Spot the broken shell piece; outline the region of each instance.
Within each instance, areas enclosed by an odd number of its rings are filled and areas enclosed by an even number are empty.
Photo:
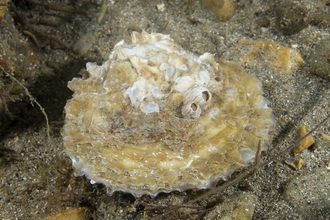
[[[301,159],[302,158],[298,159],[291,158],[286,160],[283,162],[292,168],[297,171],[300,170],[303,164],[303,160]]]
[[[236,170],[249,164],[254,159],[260,140],[270,140],[269,132],[273,125],[272,110],[266,106],[268,102],[262,95],[261,83],[257,78],[244,72],[236,64],[219,60],[215,62],[214,55],[206,53],[199,57],[185,50],[174,42],[168,35],[133,32],[132,37],[132,44],[126,44],[122,41],[116,44],[110,58],[101,67],[94,63],[87,63],[87,70],[90,74],[87,79],[74,78],[68,85],[74,93],[72,99],[68,101],[65,107],[66,116],[63,134],[65,150],[70,157],[78,175],[85,175],[94,183],[104,183],[110,192],[119,191],[129,192],[138,197],[144,194],[155,196],[160,192],[181,191],[189,189],[201,189],[213,187],[220,179],[225,179]]]
[[[321,133],[322,138],[325,140],[330,141],[330,135],[323,133]]]
[[[157,8],[160,12],[164,12],[165,10],[165,4],[163,3],[159,4],[157,4]]]
[[[305,139],[300,142],[299,143],[296,147],[293,148],[293,152],[295,153],[299,153],[310,147],[314,142],[314,140],[313,136],[310,135],[305,138]],[[300,127],[297,133],[297,138],[298,140],[302,138],[309,133],[307,132],[306,127],[305,125]]]

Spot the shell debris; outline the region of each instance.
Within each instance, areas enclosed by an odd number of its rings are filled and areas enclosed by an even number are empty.
[[[285,159],[284,163],[291,167],[293,169],[297,171],[300,170],[303,164],[303,159],[299,158],[299,159],[290,158],[286,160]]]
[[[160,192],[181,191],[189,189],[202,189],[214,186],[220,179],[224,179],[240,168],[246,166],[254,160],[259,140],[266,141],[270,139],[269,133],[274,123],[271,109],[267,107],[268,101],[262,95],[262,84],[256,77],[246,73],[234,63],[214,59],[214,55],[206,53],[198,57],[179,46],[167,35],[143,32],[141,33],[133,32],[131,45],[121,41],[116,44],[108,60],[99,66],[95,63],[87,63],[88,78],[75,78],[67,84],[74,93],[72,99],[68,100],[65,109],[66,114],[63,132],[64,144],[67,153],[71,158],[78,175],[85,175],[94,183],[102,183],[107,186],[109,193],[116,191],[128,192],[139,198],[144,194],[155,196]]]
[[[295,153],[299,153],[310,147],[314,142],[314,140],[313,136],[309,135],[296,146],[294,147],[292,151]],[[297,132],[297,138],[298,140],[308,134],[307,130],[305,125],[304,125],[300,127]]]
[[[163,12],[164,12],[166,8],[164,3],[160,3],[162,4],[157,4],[156,6],[158,10],[158,11]]]

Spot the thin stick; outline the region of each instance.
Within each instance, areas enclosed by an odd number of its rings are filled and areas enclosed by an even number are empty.
[[[211,189],[204,194],[194,199],[187,202],[186,204],[189,205],[201,200],[205,199],[224,190],[228,187],[233,185],[239,182],[250,175],[255,172],[259,169],[264,167],[270,163],[270,162],[274,161],[285,153],[291,151],[295,146],[306,138],[310,135],[322,125],[330,118],[330,114],[319,123],[309,132],[304,136],[295,142],[285,149],[279,152],[279,153],[272,157],[270,159],[259,166],[257,166],[257,163],[248,169],[247,171],[240,174],[234,178],[234,179],[227,182],[216,188],[212,189]]]
[[[67,49],[68,49],[72,48],[64,42],[59,39],[48,34],[40,30],[39,30],[29,23],[26,17],[20,13],[18,11],[14,3],[12,1],[11,4],[11,8],[12,10],[21,21],[24,26],[30,31],[26,33],[26,35],[27,33],[30,37],[33,33],[34,37],[33,39],[36,40],[36,38],[34,34],[36,34],[40,36],[51,40],[63,46]],[[32,34],[28,34],[29,32]],[[39,47],[38,43],[37,44]],[[36,42],[38,42],[37,40]]]
[[[25,26],[31,31],[40,36],[51,40],[59,44],[67,49],[70,49],[71,47],[63,41],[55,37],[51,36],[45,32],[40,30],[37,30],[35,27],[28,23],[26,23]]]
[[[31,32],[27,30],[24,30],[23,33],[24,33],[31,37],[39,48],[40,48],[40,44],[35,35]]]
[[[46,121],[46,129],[48,141],[49,145],[50,143],[50,133],[49,122],[48,117],[44,109],[38,101],[33,97],[29,91],[21,82],[16,79],[12,73],[8,72],[0,65],[1,70],[14,81],[24,89],[26,94],[29,96],[31,103],[35,103],[39,108],[44,116]]]
[[[257,166],[259,162],[260,153],[261,149],[261,139],[260,141],[259,139],[258,144],[256,155],[255,158],[256,158],[254,162],[254,166]]]
[[[168,20],[159,32],[160,33],[161,33],[165,30],[169,23],[169,22]]]

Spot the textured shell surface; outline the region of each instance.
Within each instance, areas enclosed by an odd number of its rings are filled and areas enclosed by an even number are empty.
[[[271,110],[267,105],[268,101],[263,97],[261,82],[255,77],[246,73],[234,63],[216,60],[212,54],[206,53],[198,57],[179,46],[167,35],[155,33],[150,34],[145,32],[139,33],[133,32],[131,44],[126,44],[122,41],[116,44],[108,60],[99,66],[94,63],[87,63],[88,78],[75,78],[67,84],[74,94],[65,107],[66,116],[63,134],[65,150],[70,157],[78,175],[85,175],[94,183],[102,183],[107,186],[109,192],[120,191],[128,192],[138,197],[144,194],[155,196],[160,192],[181,191],[189,189],[201,189],[213,187],[220,179],[224,179],[238,169],[247,165],[254,160],[259,141],[267,141],[270,137],[269,133],[274,123]]]

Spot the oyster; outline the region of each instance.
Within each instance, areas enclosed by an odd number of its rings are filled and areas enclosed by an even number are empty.
[[[132,37],[132,44],[126,44],[122,41],[116,44],[108,60],[101,67],[94,63],[87,63],[88,78],[75,78],[67,84],[73,92],[73,98],[68,101],[65,107],[66,116],[63,134],[65,150],[70,157],[78,175],[85,175],[93,182],[102,183],[107,186],[109,192],[120,191],[128,192],[138,197],[144,194],[155,196],[160,192],[181,191],[194,188],[208,188],[214,186],[219,179],[227,177],[239,168],[246,166],[255,158],[259,140],[267,141],[270,137],[269,132],[273,125],[272,111],[267,106],[268,101],[263,97],[261,82],[255,77],[244,72],[234,63],[217,60],[208,52],[199,57],[185,50],[174,42],[168,35],[133,32]]]

